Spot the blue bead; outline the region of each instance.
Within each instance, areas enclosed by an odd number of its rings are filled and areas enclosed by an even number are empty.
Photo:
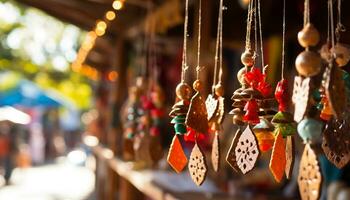
[[[313,119],[309,118],[305,118],[307,119],[304,119],[299,123],[297,128],[299,136],[305,141],[311,140],[312,141],[316,140],[317,138],[321,137],[323,127],[323,123],[320,121]]]

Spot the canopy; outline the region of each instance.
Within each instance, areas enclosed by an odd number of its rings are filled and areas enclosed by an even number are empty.
[[[47,92],[42,89],[32,82],[27,80],[20,80],[14,88],[5,91],[1,91],[0,94],[0,106],[14,106],[35,107],[37,106],[42,107],[57,107],[62,106],[62,103]]]

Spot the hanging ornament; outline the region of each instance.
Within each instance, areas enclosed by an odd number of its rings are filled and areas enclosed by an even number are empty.
[[[237,165],[240,170],[243,174],[245,174],[251,171],[255,166],[255,165],[260,153],[259,150],[257,140],[254,134],[249,125],[248,125],[244,131],[242,133],[239,138],[234,150],[235,150],[235,157]]]
[[[238,173],[240,172],[240,170],[238,166],[235,152],[235,147],[238,145],[239,139],[242,134],[241,130],[239,129],[238,129],[235,134],[234,138],[233,139],[227,155],[226,158],[227,163]]]
[[[269,167],[274,177],[277,182],[281,182],[282,179],[285,173],[286,165],[286,153],[285,149],[286,147],[285,142],[282,135],[281,131],[279,131],[276,136],[276,137],[273,148],[270,162]]]
[[[299,189],[302,200],[318,200],[321,194],[322,176],[320,169],[319,163],[317,159],[317,157],[315,153],[311,148],[309,143],[307,143],[304,150],[300,163],[299,170],[298,181]]]
[[[187,164],[187,158],[182,147],[180,140],[180,136],[187,134],[187,129],[185,121],[188,111],[192,92],[191,88],[185,81],[186,72],[188,68],[187,63],[187,39],[188,17],[188,0],[186,0],[185,11],[184,31],[183,54],[182,63],[181,82],[177,85],[176,90],[176,94],[178,101],[173,105],[172,110],[169,115],[173,118],[171,122],[174,126],[175,134],[172,141],[167,158],[167,160],[171,167],[178,173],[182,171]]]
[[[323,133],[323,137],[322,148],[325,154],[329,161],[331,161],[334,165],[340,169],[342,168],[349,163],[350,159],[350,136],[348,133],[349,129],[350,131],[350,126],[349,119],[343,120],[337,120],[333,118],[328,122],[328,123]]]
[[[259,150],[262,152],[266,152],[272,149],[272,147],[274,143],[275,138],[273,133],[274,129],[274,126],[266,119],[262,118],[261,120],[260,118],[260,123],[255,126],[254,125],[253,131],[258,141],[259,146]]]
[[[197,139],[198,135],[202,134],[203,135],[207,133],[208,129],[208,116],[204,98],[201,93],[203,88],[201,81],[199,79],[200,72],[202,68],[200,65],[200,61],[201,27],[201,0],[199,0],[198,27],[198,40],[197,63],[196,71],[197,79],[193,84],[193,88],[196,92],[192,98],[190,104],[186,119],[186,125],[192,130],[195,135],[194,137],[195,141],[195,145],[191,152],[189,164],[188,164],[190,175],[195,184],[199,187],[204,181],[206,176],[207,170],[206,163],[204,155],[199,147],[197,143]]]
[[[212,89],[212,93],[208,96],[206,101],[206,105],[208,112],[209,128],[209,132],[213,133],[215,134],[213,139],[211,155],[211,159],[213,168],[216,172],[219,170],[221,153],[220,155],[220,143],[219,136],[222,129],[222,125],[221,124],[223,120],[224,110],[224,100],[223,96],[224,90],[222,82],[222,42],[223,8],[223,0],[220,0],[218,23],[216,45],[215,60],[214,71]]]
[[[295,107],[294,116],[294,120],[297,122],[301,121],[304,117],[308,108],[309,95],[310,87],[310,78],[305,78],[305,79],[300,76],[296,76],[294,80],[293,94],[292,99],[293,102]]]
[[[285,57],[285,46],[286,18],[286,1],[284,0],[283,3],[283,13],[282,54],[282,60],[281,79],[278,83],[275,92],[275,97],[279,105],[279,112],[273,116],[272,122],[275,126],[275,139],[273,149],[271,156],[270,165],[270,169],[276,181],[279,182],[282,180],[284,173],[289,180],[291,175],[293,167],[295,155],[294,154],[294,140],[293,136],[296,132],[296,128],[291,114],[288,111],[289,98],[288,89],[288,83],[286,79],[284,79]]]

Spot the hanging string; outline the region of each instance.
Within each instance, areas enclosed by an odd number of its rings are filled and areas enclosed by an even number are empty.
[[[283,81],[284,77],[285,61],[285,50],[286,34],[286,0],[283,0],[283,21],[282,30],[283,28],[282,35],[282,61],[281,78]]]
[[[260,46],[261,62],[262,68],[263,70],[262,71],[264,75],[266,73],[266,69],[264,59],[263,41],[262,28],[261,11],[260,1],[261,0],[258,0],[258,6],[257,4],[258,9],[258,13],[259,27],[260,42]]]
[[[221,60],[222,55],[218,55],[223,53],[221,53],[222,45],[222,14],[223,4],[223,0],[220,0],[219,10],[218,17],[217,35],[216,41],[215,56],[214,73],[212,89],[212,94],[214,94],[214,87],[217,83],[217,78],[218,64],[221,62],[222,58]],[[220,49],[219,48],[220,45]]]
[[[222,2],[220,12],[221,10],[220,15],[221,20],[220,25],[220,35],[219,39],[220,37],[219,57],[219,79],[218,84],[221,84],[222,82],[223,66],[223,40],[222,42],[223,38],[223,12],[224,8],[223,4],[223,0],[221,0]]]
[[[334,23],[333,5],[333,0],[328,0],[329,7],[330,11],[330,15],[331,29],[331,45],[332,45],[331,49],[332,57],[333,58],[335,57],[334,53],[335,41]]]
[[[181,81],[183,84],[185,81],[185,77],[187,69],[188,71],[187,58],[187,45],[188,27],[188,0],[186,0],[185,3],[185,11],[184,28],[184,32],[183,47],[182,64]]]
[[[197,65],[196,69],[197,75],[196,77],[198,81],[199,79],[199,75],[201,70],[200,63],[200,54],[201,48],[200,50],[201,46],[201,8],[202,4],[201,0],[199,0],[198,18],[198,42],[197,46],[198,44],[197,55]]]
[[[253,2],[254,1],[250,0],[248,5],[247,20],[246,37],[246,43],[245,50],[248,51],[246,50],[251,50],[251,44],[250,40],[251,36],[251,32],[252,16],[252,10]]]
[[[331,33],[331,28],[330,26],[331,22],[329,21],[331,21],[330,17],[331,19],[330,12],[331,12],[330,9],[329,0],[327,3],[327,10],[328,8],[327,15],[327,44],[328,46],[331,42],[330,39],[331,35],[330,37]]]
[[[255,36],[254,41],[255,39],[254,43],[255,45],[254,60],[256,60],[259,55],[258,54],[258,34],[257,30],[258,32],[257,27],[258,27],[257,24],[257,15],[256,0],[254,0],[253,13],[254,11],[254,28]]]
[[[346,27],[342,24],[341,19],[342,14],[341,13],[341,9],[342,5],[341,4],[342,0],[338,0],[337,11],[338,9],[338,21],[335,33],[336,35],[336,41],[339,42],[340,40],[340,36],[341,32],[345,32],[346,31]]]
[[[306,24],[310,22],[310,4],[309,0],[305,0],[304,3],[304,26],[306,26]]]

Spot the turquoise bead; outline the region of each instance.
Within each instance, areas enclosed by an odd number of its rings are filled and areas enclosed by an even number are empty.
[[[185,134],[187,131],[186,125],[184,124],[175,124],[174,127],[176,134]]]
[[[178,115],[180,116],[176,116],[172,119],[171,123],[174,124],[181,123],[185,123],[186,117],[185,115]]]
[[[304,119],[299,123],[297,128],[299,136],[305,141],[311,140],[312,141],[316,140],[317,138],[321,137],[323,127],[323,123],[320,121],[313,119],[309,118],[305,118],[307,119]]]

